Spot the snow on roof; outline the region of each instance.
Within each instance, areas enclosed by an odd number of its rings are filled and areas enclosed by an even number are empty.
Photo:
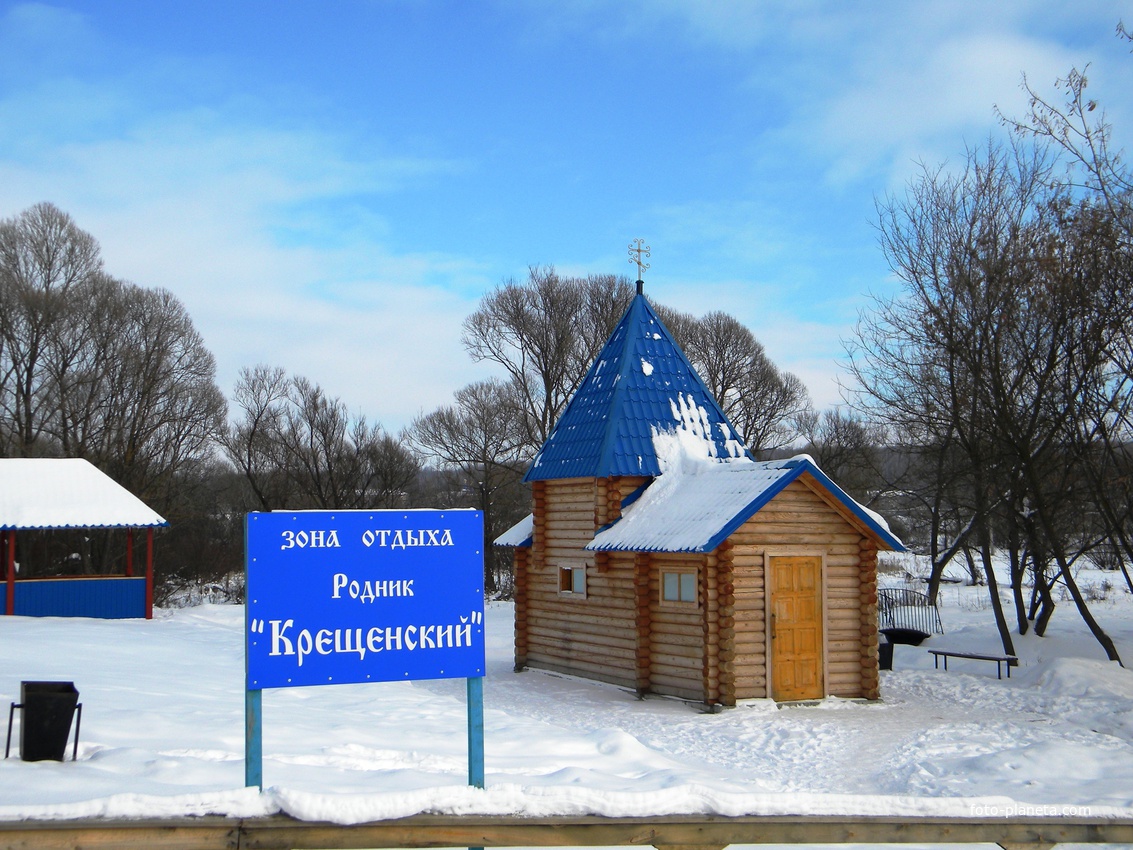
[[[602,478],[619,475],[657,476],[660,470],[651,436],[658,430],[692,428],[711,448],[712,456],[720,459],[748,455],[715,399],[642,294],[635,297],[565,409],[525,476],[526,481],[587,477]]]
[[[0,530],[25,529],[166,526],[168,522],[139,499],[84,459],[0,459]]]
[[[499,546],[526,547],[530,546],[533,529],[533,514],[529,514],[497,537],[494,541],[494,545]]]
[[[668,469],[645,489],[638,499],[626,507],[621,518],[597,533],[586,549],[592,551],[639,551],[702,552],[711,551],[793,481],[807,472],[879,539],[882,546],[901,552],[905,546],[891,533],[883,518],[859,504],[838,487],[806,456],[779,461],[708,463],[696,459],[678,447],[666,450],[659,443],[659,454],[667,458]]]

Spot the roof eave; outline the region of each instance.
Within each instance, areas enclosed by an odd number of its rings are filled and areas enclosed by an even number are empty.
[[[801,475],[803,470],[788,469],[787,473],[781,476],[770,486],[761,491],[758,497],[739,511],[729,520],[697,551],[706,552],[713,551],[719,546],[753,516],[761,510],[787,486]]]
[[[91,524],[83,523],[22,525],[4,524],[0,525],[0,531],[31,531],[54,530],[103,529],[109,530],[128,529],[163,528],[169,527],[170,523],[165,520],[159,522],[148,522],[107,524],[101,523]]]
[[[866,511],[856,500],[851,497],[813,463],[809,459],[799,458],[789,462],[792,467],[808,473],[829,493],[882,544],[890,551],[899,552],[906,552],[907,550],[902,541],[875,519],[871,512]]]
[[[804,458],[788,461],[784,466],[784,473],[753,500],[738,511],[704,542],[680,547],[673,547],[614,545],[586,546],[587,551],[647,551],[677,553],[705,553],[712,552],[784,490],[791,483],[808,474],[822,487],[872,536],[885,548],[897,552],[907,551],[903,543],[827,476],[812,462]],[[600,529],[605,530],[617,525],[621,518]]]

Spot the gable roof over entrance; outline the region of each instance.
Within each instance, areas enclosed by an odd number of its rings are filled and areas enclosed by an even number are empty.
[[[168,522],[127,490],[84,459],[0,459],[0,530],[69,528],[136,528],[166,526]]]
[[[529,481],[575,478],[604,478],[621,475],[658,476],[661,472],[653,441],[654,434],[681,428],[695,432],[706,442],[710,456],[721,459],[750,456],[710,392],[640,291],[604,346],[524,478]]]
[[[598,532],[585,549],[592,551],[708,552],[713,550],[794,481],[802,479],[818,490],[852,522],[874,537],[882,548],[904,552],[904,545],[889,529],[883,518],[859,504],[832,481],[805,455],[785,460],[707,464],[690,464],[678,469],[671,469],[651,483],[632,504],[627,505],[620,519]]]

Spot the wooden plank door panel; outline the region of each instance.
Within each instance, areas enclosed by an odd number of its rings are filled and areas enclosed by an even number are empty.
[[[772,601],[771,658],[772,698],[777,701],[817,699],[824,697],[823,666],[823,630],[821,596],[822,560],[820,556],[773,556],[768,559]]]

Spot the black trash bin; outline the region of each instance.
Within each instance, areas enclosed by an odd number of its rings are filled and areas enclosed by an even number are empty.
[[[879,651],[879,670],[892,670],[894,644],[886,639],[879,643],[878,649]]]
[[[78,692],[72,682],[24,681],[21,685],[20,758],[25,761],[63,760],[78,699]],[[76,751],[78,734],[76,727]]]

